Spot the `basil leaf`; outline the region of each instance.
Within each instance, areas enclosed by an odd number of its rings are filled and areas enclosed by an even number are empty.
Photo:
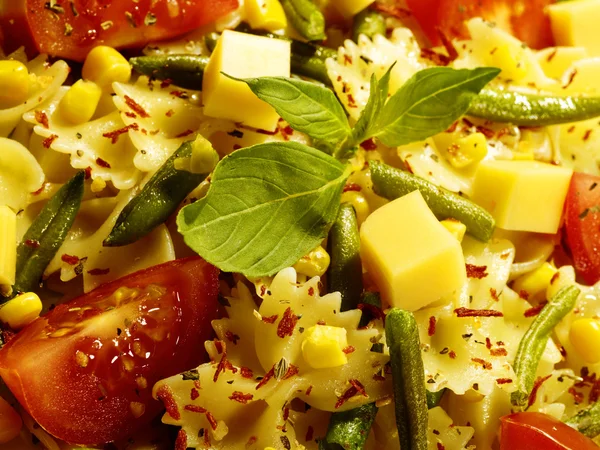
[[[500,69],[494,68],[479,68],[472,70],[463,69],[459,70],[445,67],[436,67],[422,70],[418,72],[410,79],[390,98],[380,115],[380,119],[377,124],[377,130],[372,134],[389,146],[398,146],[425,139],[445,130],[455,121],[466,113],[471,102],[484,86],[500,73]]]
[[[177,219],[178,229],[188,246],[209,262],[225,271],[236,272],[253,277],[272,275],[281,269],[292,265],[322,242],[336,217],[344,184],[349,173],[345,166],[333,158],[315,149],[294,142],[284,143],[274,142],[241,149],[222,159],[214,171],[208,193],[203,199],[183,208]]]
[[[350,137],[351,131],[345,111],[333,92],[329,89],[311,82],[283,77],[262,77],[238,80],[246,82],[254,94],[272,106],[282,118],[288,122],[293,129],[305,133],[312,138],[320,142],[325,143],[327,148],[334,148]]]

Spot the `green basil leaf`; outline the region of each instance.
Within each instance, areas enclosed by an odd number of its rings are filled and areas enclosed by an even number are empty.
[[[253,277],[272,275],[283,268],[293,265],[300,258],[322,242],[336,217],[344,184],[349,172],[343,164],[318,150],[296,143],[285,143],[273,142],[240,149],[220,161],[213,173],[208,193],[203,199],[183,208],[177,219],[178,229],[187,244],[202,257],[224,271],[236,272]]]
[[[466,113],[471,102],[484,86],[500,73],[500,69],[494,68],[478,68],[473,70],[463,69],[458,70],[445,67],[436,67],[422,70],[418,72],[410,79],[390,98],[380,115],[380,119],[377,124],[377,130],[373,135],[389,146],[398,146],[425,139],[445,130],[455,121]]]
[[[246,82],[254,94],[272,106],[282,118],[288,122],[293,129],[305,133],[312,138],[326,144],[328,148],[333,148],[351,136],[351,130],[344,109],[330,89],[307,81],[282,77],[262,77],[238,80]]]

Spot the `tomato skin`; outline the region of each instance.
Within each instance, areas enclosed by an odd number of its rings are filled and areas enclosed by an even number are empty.
[[[212,338],[211,320],[218,318],[218,270],[199,258],[186,258],[146,269],[101,286],[89,293],[57,307],[22,330],[0,350],[0,375],[22,405],[41,426],[51,434],[70,443],[89,445],[104,443],[124,438],[147,423],[161,411],[161,403],[151,398],[152,387],[158,380],[195,367],[205,361],[204,341]],[[137,293],[119,301],[115,291],[124,287]]]
[[[24,44],[29,54],[46,53],[56,57],[82,61],[92,47],[105,45],[117,48],[141,47],[149,42],[171,38],[212,22],[237,8],[239,0],[76,0],[72,1],[58,0],[54,9],[49,9],[47,0],[7,0],[3,2],[0,17],[0,28],[5,36],[11,36],[5,42],[5,52],[11,52]]]
[[[583,173],[575,172],[572,177],[565,204],[565,222],[566,242],[571,252],[575,269],[578,275],[589,284],[593,284],[600,280],[600,211],[597,210],[600,205],[600,177]]]
[[[576,430],[551,416],[537,412],[520,412],[501,417],[500,444],[500,450],[597,450],[598,446],[593,441]]]

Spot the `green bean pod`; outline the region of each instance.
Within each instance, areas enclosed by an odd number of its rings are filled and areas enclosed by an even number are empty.
[[[590,119],[600,116],[600,97],[572,96],[556,96],[532,94],[528,94],[490,89],[484,89],[472,100],[468,113],[469,115],[497,122],[508,122],[521,126],[544,126],[562,124]]]
[[[414,191],[419,190],[429,207],[439,220],[450,218],[457,219],[465,225],[468,233],[485,243],[491,238],[495,225],[494,219],[485,209],[466,199],[417,176],[386,165],[380,162],[370,161],[369,164],[375,193],[388,199],[393,200]]]
[[[600,402],[595,402],[586,408],[578,412],[577,414],[565,421],[566,424],[574,428],[586,436],[592,438],[600,435]]]
[[[395,402],[396,421],[399,434],[400,446],[402,450],[426,450],[428,446],[427,432],[428,428],[428,413],[423,360],[421,354],[420,342],[417,323],[412,313],[394,307],[387,314],[385,327],[387,343],[389,348],[394,390]]]
[[[103,246],[121,246],[133,243],[148,234],[158,226],[166,221],[170,215],[174,213],[185,197],[203,181],[208,174],[198,174],[176,169],[174,165],[176,159],[190,157],[192,152],[192,142],[184,142],[158,170],[135,197],[127,204],[118,217],[116,222],[108,237],[103,242]]]
[[[135,71],[144,75],[160,80],[164,80],[168,79],[177,86],[188,89],[201,90],[204,71],[209,61],[209,57],[194,55],[174,55],[141,56],[130,58],[129,61]]]
[[[363,34],[372,39],[376,34],[386,35],[386,28],[385,19],[382,14],[369,8],[366,8],[354,17],[352,35],[354,41],[358,42],[359,35]]]
[[[328,292],[340,292],[342,297],[341,312],[356,308],[361,301],[361,295],[363,290],[362,273],[362,268],[360,256],[360,239],[355,211],[351,204],[343,203],[340,207],[337,218],[330,230],[328,244],[331,261],[328,273]]]
[[[44,271],[59,249],[73,224],[80,207],[84,191],[85,171],[80,171],[57,191],[44,207],[28,229],[17,249],[16,278],[13,288],[13,294],[31,291],[39,287]]]
[[[443,396],[446,391],[446,388],[444,388],[438,391],[434,392],[432,392],[427,390],[426,392],[427,406],[428,410],[438,406]]]
[[[527,331],[521,339],[513,365],[517,378],[516,382],[517,390],[511,394],[511,402],[514,406],[522,408],[526,406],[535,381],[537,369],[543,353],[546,347],[548,339],[554,328],[574,307],[581,290],[574,286],[568,286],[562,288],[549,302],[534,319]]]
[[[318,40],[322,40],[326,38],[325,29],[325,19],[322,13],[316,4],[311,0],[280,0],[287,17],[293,25],[296,30],[305,38],[310,41]]]
[[[326,436],[319,441],[319,450],[363,450],[371,428],[376,416],[378,409],[374,403],[370,403],[357,408],[342,412],[332,414]]]

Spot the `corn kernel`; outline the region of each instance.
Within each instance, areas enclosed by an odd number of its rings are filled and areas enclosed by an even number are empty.
[[[347,339],[347,333],[345,328],[323,325],[316,325],[307,329],[304,334],[304,339],[302,343],[302,350],[303,356],[308,365],[315,369],[330,368],[341,366],[347,363],[347,357],[343,350],[348,346]]]
[[[301,258],[293,267],[298,273],[306,275],[309,277],[320,276],[324,275],[328,268],[330,263],[330,257],[327,251],[321,246],[319,246]]]
[[[59,107],[59,111],[64,119],[73,124],[80,124],[89,121],[93,117],[102,95],[102,89],[95,83],[91,81],[78,80],[66,93],[60,102]]]
[[[364,222],[370,213],[370,209],[369,204],[364,194],[360,192],[354,191],[347,191],[342,194],[341,199],[341,203],[350,203],[353,207],[356,213],[357,221],[359,226]]]
[[[114,82],[119,82],[124,83],[128,82],[131,76],[131,67],[129,63],[121,54],[111,47],[103,46],[99,46],[92,49],[86,57],[82,70],[82,76],[84,80],[93,81],[103,88],[108,87]]]
[[[0,321],[4,322],[14,329],[18,329],[22,328],[30,323],[38,317],[42,310],[42,304],[40,299],[34,292],[27,292],[16,297],[10,300],[0,307]]]
[[[101,178],[97,177],[95,178],[94,178],[91,184],[90,188],[93,193],[97,193],[103,191],[106,187],[107,186],[106,181]]]
[[[22,420],[20,416],[6,400],[0,397],[0,444],[7,443],[18,436],[22,427]]]
[[[458,139],[446,149],[448,161],[456,168],[463,168],[469,165],[484,159],[487,154],[487,141],[485,137],[482,133],[477,132]]]
[[[15,282],[16,260],[17,239],[16,234],[16,214],[8,206],[0,205],[0,287],[3,287],[2,291],[6,294],[10,293],[11,287]]]
[[[526,293],[527,298],[531,300],[536,300],[540,301],[545,299],[546,294],[546,290],[550,284],[550,281],[557,271],[557,269],[548,262],[544,262],[539,268],[516,279],[513,286],[513,290],[519,294]]]
[[[245,5],[246,17],[249,23],[252,28],[264,29],[269,31],[273,31],[283,29],[287,27],[287,19],[281,3],[277,0],[246,0]]]
[[[25,101],[29,93],[30,85],[30,77],[27,67],[21,62],[13,60],[0,61],[0,106],[2,109],[13,107]]]
[[[460,242],[462,242],[466,231],[466,225],[459,221],[455,219],[450,218],[441,221],[441,224]]]
[[[576,351],[587,363],[594,364],[600,362],[600,321],[589,318],[582,318],[574,321],[571,325],[569,336],[570,341]]]

